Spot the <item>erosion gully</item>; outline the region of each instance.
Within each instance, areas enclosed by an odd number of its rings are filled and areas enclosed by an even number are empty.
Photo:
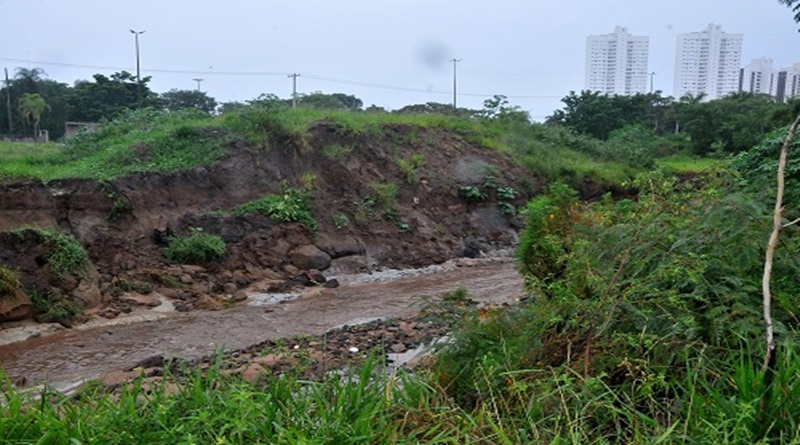
[[[392,271],[339,278],[343,285],[334,289],[314,288],[292,299],[266,294],[256,294],[233,308],[215,312],[197,311],[188,313],[166,312],[149,314],[145,317],[135,317],[86,325],[0,346],[0,364],[12,381],[24,381],[26,386],[48,383],[58,389],[67,390],[89,379],[99,378],[107,372],[131,368],[153,357],[195,359],[212,354],[218,349],[237,350],[269,339],[299,335],[317,335],[339,326],[357,324],[377,319],[411,315],[432,299],[460,287],[467,289],[472,299],[484,304],[499,304],[512,302],[523,294],[523,283],[510,259],[496,259],[485,261],[454,261],[440,266],[412,271]]]

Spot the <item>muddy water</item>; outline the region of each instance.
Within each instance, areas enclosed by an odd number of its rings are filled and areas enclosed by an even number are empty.
[[[306,334],[320,334],[335,327],[382,318],[409,315],[431,298],[460,287],[468,289],[472,298],[478,301],[497,304],[512,301],[523,294],[522,282],[511,261],[492,261],[466,267],[447,267],[418,274],[406,274],[387,281],[342,280],[345,284],[335,289],[313,289],[296,299],[276,304],[264,304],[269,298],[254,296],[248,302],[228,310],[213,312],[174,313],[155,320],[68,330],[6,345],[0,347],[0,362],[11,379],[24,378],[29,386],[46,381],[63,390],[86,379],[97,378],[110,371],[129,368],[152,356],[195,358],[213,353],[217,348],[238,349],[272,338]]]

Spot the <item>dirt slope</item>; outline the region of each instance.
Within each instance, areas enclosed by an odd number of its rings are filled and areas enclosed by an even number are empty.
[[[239,141],[230,145],[229,155],[214,165],[171,174],[142,173],[106,182],[87,180],[63,180],[45,184],[34,180],[0,183],[0,263],[19,271],[24,290],[62,296],[109,318],[135,304],[148,304],[162,295],[175,301],[179,310],[220,308],[230,304],[238,290],[265,290],[323,281],[326,271],[355,272],[381,266],[401,267],[422,266],[515,244],[519,221],[498,211],[496,189],[505,185],[521,193],[511,202],[518,206],[541,187],[540,182],[496,150],[481,147],[452,132],[404,125],[385,126],[380,132],[353,134],[327,121],[315,123],[306,139],[265,147]],[[313,177],[313,211],[319,227],[315,233],[300,223],[280,223],[260,214],[235,216],[226,212],[250,201],[301,183]],[[55,276],[42,252],[41,240],[3,233],[28,226],[57,228],[76,237],[88,252],[93,264],[92,274],[81,276]],[[229,249],[223,263],[208,268],[167,264],[161,256],[165,234],[186,234],[192,226],[223,237]],[[376,184],[394,184],[394,214],[387,218],[381,210]],[[470,184],[486,192],[486,200],[469,204],[460,189]],[[415,171],[401,165],[415,158],[419,166]],[[0,323],[9,320],[0,313]]]

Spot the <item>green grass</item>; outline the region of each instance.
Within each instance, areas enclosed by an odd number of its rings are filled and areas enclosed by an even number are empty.
[[[418,150],[419,140],[435,144],[436,131],[447,131],[474,145],[506,155],[532,170],[533,174],[551,181],[561,180],[577,186],[587,180],[602,184],[617,184],[650,167],[603,142],[559,128],[539,124],[507,123],[436,114],[367,113],[310,109],[273,110],[254,107],[216,117],[190,112],[171,112],[148,110],[131,111],[117,120],[105,123],[97,133],[80,135],[63,146],[52,144],[41,146],[0,144],[0,178],[36,177],[46,181],[74,177],[81,177],[105,180],[136,172],[168,172],[212,164],[227,153],[233,140],[247,140],[269,152],[275,146],[299,158],[318,148],[312,147],[311,128],[322,121],[331,124],[342,137],[350,138],[345,145],[335,144],[320,148],[328,158],[338,158],[357,151],[358,138],[377,139]],[[405,126],[402,133],[396,134],[389,129],[399,125]]]
[[[665,168],[678,173],[707,173],[720,168],[726,165],[728,161],[723,159],[711,158],[705,158],[693,156],[683,153],[677,154],[657,159],[656,162],[659,167]]]

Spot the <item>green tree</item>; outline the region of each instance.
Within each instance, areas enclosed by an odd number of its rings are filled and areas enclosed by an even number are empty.
[[[672,111],[675,102],[670,98],[661,96],[660,92],[627,96],[610,96],[592,91],[582,91],[579,95],[574,92],[563,98],[564,108],[556,111],[551,116],[547,118],[547,122],[563,125],[581,133],[593,136],[600,139],[607,139],[612,131],[632,125],[639,125],[650,128],[657,134],[664,134],[670,131],[674,126],[674,115]]]
[[[298,97],[298,106],[329,110],[340,110],[359,111],[363,106],[363,101],[352,95],[347,95],[342,93],[326,94],[318,91],[310,94],[303,94]]]
[[[479,112],[480,116],[486,119],[507,122],[531,123],[529,113],[523,110],[518,106],[510,104],[505,95],[494,95],[493,97],[484,101],[484,108]]]
[[[39,126],[42,115],[49,107],[45,100],[38,94],[34,93],[25,93],[20,98],[18,104],[18,111],[23,116],[25,123],[32,123],[34,135],[37,136],[40,130]]]
[[[200,110],[210,114],[214,112],[217,107],[217,103],[215,99],[209,96],[204,92],[196,90],[183,90],[173,89],[168,92],[162,94],[161,98],[166,109],[171,111],[175,111],[188,108]]]
[[[102,119],[111,119],[127,108],[137,108],[137,85],[136,76],[123,70],[108,77],[101,74],[93,75],[94,81],[80,81],[76,82],[68,101],[68,116],[69,120],[96,122]],[[142,78],[142,106],[159,108],[161,104],[158,96],[149,89],[147,83],[151,80],[150,76]]]

